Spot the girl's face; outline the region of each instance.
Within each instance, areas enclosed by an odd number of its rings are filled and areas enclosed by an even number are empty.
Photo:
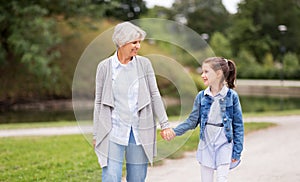
[[[123,52],[129,57],[132,57],[137,55],[139,48],[140,50],[141,44],[140,45],[141,41],[142,40],[136,40],[131,42],[130,42],[126,44],[120,48],[122,51]]]
[[[212,69],[208,63],[204,63],[202,66],[202,72],[201,76],[203,80],[205,86],[210,86],[215,85],[220,83],[220,71],[222,70],[215,71]]]

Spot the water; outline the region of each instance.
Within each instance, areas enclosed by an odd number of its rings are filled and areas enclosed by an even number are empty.
[[[15,123],[36,122],[59,121],[76,121],[75,116],[73,110],[34,110],[30,110],[12,111],[0,112],[0,123]],[[261,112],[272,111],[287,110],[300,109],[300,98],[288,98],[257,96],[240,96],[241,105],[244,113],[251,112]],[[177,115],[180,113],[180,106],[167,107],[168,116]],[[92,117],[92,111],[91,109],[86,112],[86,118],[91,119]]]
[[[256,96],[240,96],[240,100],[242,108],[243,113],[256,112],[278,111],[285,110],[291,110],[300,109],[300,98],[276,97]],[[180,106],[172,106],[167,108],[168,115],[179,115],[180,113]]]
[[[276,97],[256,96],[242,96],[241,95],[240,100],[242,107],[243,112],[263,112],[272,111],[289,110],[300,109],[300,98],[288,98]]]
[[[75,118],[73,110],[65,110],[61,111],[53,110],[55,111],[47,110],[48,111],[42,110],[44,111],[38,110],[28,110],[30,111],[25,110],[21,110],[19,111],[12,111],[0,112],[0,124],[3,123],[17,123],[36,122],[55,121],[75,121]]]

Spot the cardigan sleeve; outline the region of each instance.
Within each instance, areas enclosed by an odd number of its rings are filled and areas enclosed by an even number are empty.
[[[103,67],[104,67],[103,64],[100,63],[97,68],[95,83],[95,97],[94,104],[93,121],[93,139],[95,139],[96,135],[96,131],[97,125],[99,122],[99,114],[101,102],[103,89],[104,85],[104,81],[105,75]]]
[[[168,119],[164,105],[158,88],[154,71],[152,66],[150,60],[146,59],[148,61],[144,61],[147,62],[145,73],[146,71],[146,76],[149,88],[150,95],[153,108],[154,115],[159,123],[161,127],[161,129],[165,129],[170,127],[169,124]]]

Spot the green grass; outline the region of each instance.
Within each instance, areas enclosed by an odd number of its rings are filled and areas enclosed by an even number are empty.
[[[252,112],[248,113],[243,113],[243,116],[246,117],[257,117],[274,116],[281,116],[296,115],[300,115],[300,110],[298,109],[294,109],[296,110],[292,110],[276,111],[260,112],[250,113]]]
[[[244,122],[245,131],[245,135],[247,135],[249,133],[263,129],[267,129],[266,128],[277,126],[276,125],[275,123],[265,122],[246,122],[245,124]]]
[[[25,123],[18,123],[0,124],[0,130],[7,129],[20,129],[33,128],[50,127],[54,127],[71,126],[76,126],[79,124],[75,121],[54,121],[52,122],[43,122]]]
[[[84,135],[68,135],[69,136],[27,137],[18,137],[0,138],[0,181],[7,182],[38,181],[71,181],[76,182],[87,181],[101,181],[101,170],[99,166],[94,152],[91,146],[83,136]],[[199,140],[199,130],[197,130],[191,131],[180,137],[176,137],[174,141],[170,142],[162,141],[162,140],[158,133],[158,155],[163,159],[167,157],[172,159],[181,158],[185,151],[196,151]],[[256,130],[262,129],[275,125],[271,123],[245,123],[245,134]],[[161,164],[164,162],[158,161],[154,164]]]
[[[91,147],[82,135],[72,135],[68,136],[35,137],[22,137],[0,138],[0,181],[6,182],[37,181],[99,181],[101,176],[101,171],[98,165],[97,160]]]

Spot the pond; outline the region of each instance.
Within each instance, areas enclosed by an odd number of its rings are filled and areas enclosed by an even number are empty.
[[[47,110],[40,111],[36,110],[23,110],[21,111],[12,111],[0,112],[0,123],[15,123],[34,122],[57,121],[74,121],[75,119],[73,110],[53,110],[55,111]],[[261,112],[272,111],[287,110],[300,109],[300,98],[288,98],[257,96],[240,96],[241,105],[244,113],[249,112]],[[180,114],[180,106],[171,106],[167,108],[168,116],[176,115]],[[92,118],[92,111],[90,110],[85,112],[87,118]]]
[[[0,115],[0,123],[17,123],[36,122],[55,121],[63,121],[61,120],[68,121],[74,121],[75,119],[74,113],[72,110],[54,111],[46,110],[48,111],[42,110],[20,110],[18,111],[11,111],[1,112]]]
[[[256,96],[240,96],[240,100],[242,107],[243,113],[256,112],[276,111],[285,110],[291,110],[300,109],[300,98],[291,98],[285,97],[287,98],[276,97]],[[180,112],[180,107],[178,106],[173,106],[167,108],[168,115],[178,115]]]
[[[300,98],[284,98],[276,97],[256,96],[242,96],[241,95],[240,100],[242,107],[243,112],[261,112],[272,111],[289,110],[300,109]]]

